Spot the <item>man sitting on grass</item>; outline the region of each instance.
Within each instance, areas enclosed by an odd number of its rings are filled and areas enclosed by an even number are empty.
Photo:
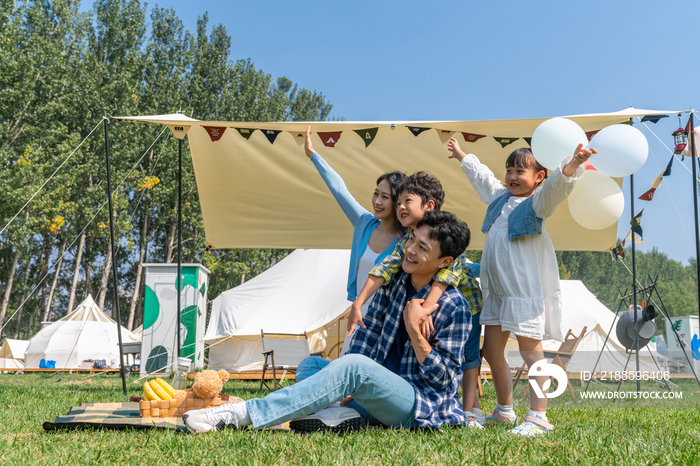
[[[263,398],[185,413],[182,418],[190,431],[215,431],[226,426],[263,428],[277,425],[303,416],[320,430],[340,431],[355,428],[372,418],[386,426],[401,427],[439,427],[443,424],[462,424],[464,419],[458,391],[462,374],[461,367],[464,347],[471,324],[471,315],[467,302],[458,290],[450,285],[433,308],[425,310],[421,305],[428,293],[435,273],[448,265],[467,248],[471,235],[467,225],[448,212],[430,211],[418,222],[413,236],[406,245],[406,255],[402,266],[403,272],[396,275],[391,282],[376,293],[365,320],[366,328],[359,328],[348,353],[305,380],[270,394]],[[308,415],[339,401],[343,406],[354,399],[366,419],[356,415],[334,420],[310,419]],[[431,313],[435,330],[427,340],[421,333],[421,325]]]

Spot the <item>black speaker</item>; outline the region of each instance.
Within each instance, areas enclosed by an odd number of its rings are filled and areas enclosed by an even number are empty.
[[[649,305],[643,309],[638,308],[637,313],[637,320],[634,319],[634,309],[630,309],[623,313],[618,322],[616,328],[616,334],[621,344],[629,350],[635,349],[634,339],[636,333],[638,336],[640,349],[647,345],[655,334],[657,329],[656,324],[653,319],[657,316],[657,312],[653,306]]]

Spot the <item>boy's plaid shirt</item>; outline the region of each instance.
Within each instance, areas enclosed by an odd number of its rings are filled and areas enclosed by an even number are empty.
[[[432,349],[421,365],[418,361],[410,339],[406,344],[401,362],[400,376],[414,386],[416,398],[415,419],[419,427],[439,427],[443,424],[463,424],[463,412],[458,392],[462,376],[461,366],[463,357],[463,349],[471,327],[471,316],[464,298],[454,287],[448,287],[439,300],[439,307],[432,315],[435,330],[428,340]],[[368,312],[364,319],[366,328],[356,327],[356,334],[353,339],[348,353],[356,353],[364,355],[382,365],[396,336],[406,302],[406,280],[411,278],[402,271],[386,286],[381,287],[371,300]],[[430,290],[429,283],[412,298],[425,298]]]
[[[482,307],[482,293],[479,284],[471,271],[465,254],[463,253],[458,257],[447,267],[439,270],[435,276],[434,280],[448,285],[452,285],[460,291],[466,299],[472,314],[473,315],[481,311]],[[370,270],[369,274],[377,277],[384,278],[385,283],[389,283],[394,275],[401,270],[401,266],[405,256],[405,248],[407,241],[412,237],[413,232],[409,231],[397,244],[393,253],[385,258],[381,263],[376,265]]]

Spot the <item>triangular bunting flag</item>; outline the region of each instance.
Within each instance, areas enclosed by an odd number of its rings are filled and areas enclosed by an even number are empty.
[[[304,145],[305,141],[305,134],[302,132],[296,132],[290,131],[289,133],[293,136],[298,146],[300,146]]]
[[[652,179],[651,187],[657,189],[660,187],[662,180],[666,171],[665,171],[660,174],[653,180]]]
[[[662,175],[663,177],[671,175],[672,170],[672,166],[674,158],[673,156],[672,156],[665,170]]]
[[[279,130],[269,130],[261,129],[261,130],[271,144],[274,144],[274,142],[281,131]]]
[[[378,131],[378,126],[373,128],[369,128],[365,129],[353,130],[363,139],[366,148],[372,143]]]
[[[639,213],[632,218],[630,222],[631,227],[631,231],[632,231],[637,234],[640,238],[643,238],[643,234],[641,224],[641,220],[644,209],[642,209]]]
[[[467,142],[473,143],[484,137],[487,137],[484,135],[479,134],[464,132],[462,132],[463,137],[466,143]]]
[[[633,227],[628,233],[627,236],[627,238],[631,239],[632,237],[632,233],[634,230],[636,234],[640,234],[634,229],[637,228],[641,230],[641,227]],[[634,240],[635,244],[637,244],[644,245],[643,241],[639,238],[635,236]]]
[[[336,131],[334,132],[318,132],[317,134],[320,138],[324,145],[328,147],[334,147],[340,138],[343,131]]]
[[[500,143],[502,148],[504,148],[510,144],[511,144],[519,139],[520,138],[512,138],[498,137],[494,137],[495,140]]]
[[[614,260],[616,261],[618,257],[621,257],[624,261],[625,255],[625,250],[624,248],[625,240],[621,241],[617,240],[616,246],[613,248],[611,248],[611,253],[613,257]]]
[[[407,126],[407,128],[415,135],[413,136],[418,136],[418,135],[427,130],[432,129],[428,127],[423,127]]]
[[[585,133],[589,141],[601,130],[596,130],[594,131],[590,131]]]
[[[649,121],[655,124],[660,120],[663,118],[667,118],[669,116],[667,115],[645,115],[641,120],[642,123]]]
[[[653,187],[638,198],[641,200],[646,201],[651,201],[653,198],[656,188],[653,188]]]
[[[641,222],[641,218],[643,213],[643,208],[640,212],[631,219],[630,224],[632,226],[639,226]]]
[[[532,138],[530,137],[526,137],[524,138],[523,138],[528,145],[529,146],[531,147],[533,145],[531,144]]]
[[[640,224],[636,226],[633,226],[631,229],[632,232],[636,233],[636,235],[643,239],[643,230]],[[635,240],[636,242],[636,238],[635,236]],[[640,243],[638,242],[637,242],[638,244]]]
[[[239,133],[242,136],[247,140],[249,139],[252,134],[255,130],[256,129],[248,128],[235,128]]]
[[[597,169],[591,164],[589,160],[587,160],[583,163],[584,169],[584,170],[588,170],[597,171]]]
[[[454,131],[437,129],[438,128],[434,129],[437,131],[439,137],[442,144],[445,144],[452,136],[455,132]]]
[[[227,128],[225,127],[204,126],[202,127],[206,130],[209,135],[212,142],[215,142],[220,140],[224,133]]]

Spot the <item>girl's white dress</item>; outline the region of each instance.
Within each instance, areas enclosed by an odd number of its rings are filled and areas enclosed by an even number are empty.
[[[522,236],[514,239],[508,239],[508,216],[516,206],[527,198],[511,196],[486,234],[481,263],[481,284],[484,300],[480,320],[481,325],[500,325],[503,331],[510,331],[514,334],[539,340],[552,339],[563,341],[564,335],[561,326],[561,297],[558,267],[554,249],[543,220],[542,234]],[[537,216],[545,219],[553,214],[556,208],[570,193],[576,180],[583,176],[584,168],[580,166],[571,178],[564,176],[561,171],[572,157],[568,157],[534,192],[533,207]],[[482,201],[488,204],[508,191],[487,166],[481,164],[476,156],[469,154],[461,161],[461,166]]]

